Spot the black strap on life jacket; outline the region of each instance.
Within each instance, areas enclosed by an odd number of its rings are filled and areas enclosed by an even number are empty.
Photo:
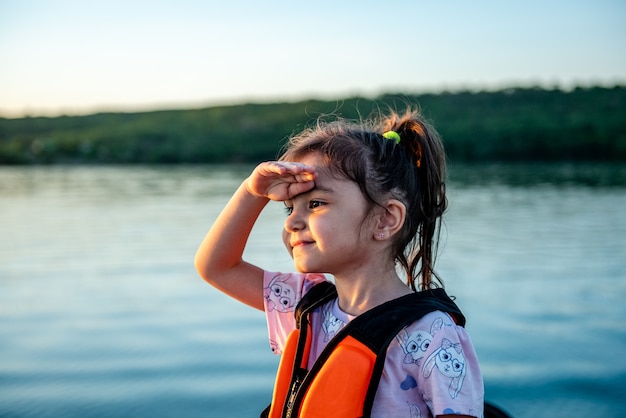
[[[317,359],[310,371],[294,369],[293,379],[297,380],[297,384],[292,385],[293,391],[286,399],[293,399],[285,408],[285,415],[295,416],[291,413],[298,410],[306,392],[306,389],[338,344],[349,335],[361,342],[376,354],[376,360],[364,403],[364,416],[369,416],[385,362],[387,347],[400,331],[401,329],[433,311],[441,311],[449,313],[460,327],[465,325],[465,318],[459,308],[448,296],[443,289],[438,288],[414,293],[392,300],[375,307],[351,320],[328,344]],[[308,323],[308,314],[316,308],[337,297],[336,287],[331,282],[321,282],[309,290],[300,301],[295,310],[296,325],[300,330],[300,339],[294,365],[301,364],[306,338]]]

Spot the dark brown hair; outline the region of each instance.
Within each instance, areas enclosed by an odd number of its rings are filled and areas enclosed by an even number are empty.
[[[418,111],[408,109],[401,115],[392,110],[387,117],[380,116],[368,121],[354,122],[341,119],[330,122],[319,120],[316,125],[292,137],[280,160],[297,160],[312,152],[319,152],[330,171],[355,182],[372,205],[379,205],[391,196],[406,204],[407,213],[404,225],[392,244],[392,249],[396,262],[402,266],[406,273],[408,285],[415,290],[418,284],[420,289],[428,289],[442,283],[434,271],[434,266],[439,238],[442,216],[447,206],[445,186],[445,153],[439,135]],[[386,139],[383,134],[389,131],[395,131],[400,137],[399,144],[393,139]]]

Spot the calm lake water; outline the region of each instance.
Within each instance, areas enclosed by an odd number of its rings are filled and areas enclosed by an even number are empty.
[[[251,167],[0,167],[0,417],[254,417],[269,402],[277,359],[269,350],[263,314],[229,299],[199,280],[193,266],[194,251],[216,215]],[[622,417],[626,412],[626,167],[595,165],[497,165],[485,167],[451,166],[450,205],[438,261],[440,275],[468,318],[468,328],[482,362],[487,398],[517,417]],[[292,270],[291,262],[281,243],[280,230],[284,215],[280,203],[268,206],[252,235],[246,258],[271,270]]]

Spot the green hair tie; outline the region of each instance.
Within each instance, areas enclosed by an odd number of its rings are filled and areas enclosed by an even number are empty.
[[[383,137],[389,140],[391,140],[398,144],[400,143],[401,139],[400,135],[397,132],[393,131],[387,131],[382,134]]]

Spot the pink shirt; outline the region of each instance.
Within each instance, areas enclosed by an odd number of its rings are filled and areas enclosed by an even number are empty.
[[[389,345],[383,371],[372,409],[372,417],[428,417],[445,414],[462,414],[481,417],[483,412],[484,393],[483,382],[476,353],[464,328],[456,325],[450,316],[444,312],[436,311],[428,314],[403,329]],[[295,327],[294,309],[302,296],[314,285],[327,278],[320,274],[279,273],[265,272],[264,281],[265,310],[267,319],[270,344],[274,353],[281,354],[288,335]],[[331,338],[354,317],[341,311],[335,299],[318,308],[310,315],[313,337],[309,362],[309,369]]]

